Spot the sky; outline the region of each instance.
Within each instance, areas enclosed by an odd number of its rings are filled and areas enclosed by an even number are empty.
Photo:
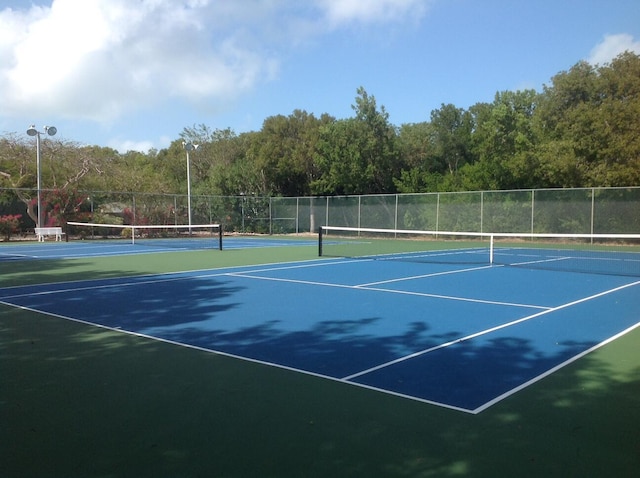
[[[237,134],[260,130],[266,117],[288,115],[297,109],[319,116],[326,113],[339,119],[352,117],[358,87],[363,87],[388,113],[392,125],[429,121],[431,112],[446,103],[465,109],[479,102],[492,102],[497,92],[530,89],[541,91],[556,75],[582,61],[604,66],[625,49],[640,54],[640,0],[52,0],[0,0],[0,134],[24,134],[32,123],[41,131],[54,124],[61,139],[125,152],[167,148],[188,127],[204,124],[212,130],[229,128]]]

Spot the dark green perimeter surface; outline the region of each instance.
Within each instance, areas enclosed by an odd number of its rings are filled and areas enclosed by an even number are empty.
[[[5,477],[420,477],[616,477],[637,476],[640,463],[640,328],[475,416],[308,376],[92,327],[0,305],[0,476]],[[229,251],[217,256],[207,253],[185,253],[68,261],[37,261],[3,264],[2,285],[215,267],[234,264],[312,259],[315,251],[296,249]]]

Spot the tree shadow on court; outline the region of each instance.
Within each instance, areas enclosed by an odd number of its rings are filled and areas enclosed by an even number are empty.
[[[144,334],[159,330],[184,327],[213,320],[224,312],[233,308],[236,304],[227,300],[244,288],[230,285],[226,281],[209,278],[205,279],[194,277],[142,277],[120,278],[113,281],[81,282],[73,285],[65,284],[60,292],[37,294],[7,299],[14,303],[47,313],[74,320],[78,320],[125,331]]]
[[[256,325],[230,330],[211,328],[204,330],[198,326],[163,331],[159,334],[164,339],[261,361],[268,363],[338,379],[418,353],[410,360],[392,364],[353,379],[357,383],[454,407],[473,410],[539,376],[593,346],[593,342],[564,342],[556,344],[555,350],[540,351],[534,341],[516,336],[464,341],[438,349],[442,344],[455,342],[470,332],[461,330],[435,334],[425,321],[408,322],[399,333],[382,335],[373,333],[375,326],[390,318],[363,317],[359,319],[319,321],[305,330],[287,330],[287,320],[271,319]]]
[[[372,334],[371,326],[388,319],[377,317],[363,317],[358,319],[319,321],[308,329],[291,331],[287,330],[289,318],[285,320],[271,319],[255,325],[233,330],[216,329],[205,331],[196,327],[187,327],[172,331],[163,331],[162,337],[169,340],[227,353],[256,360],[335,378],[340,378],[384,362],[395,359],[404,353],[430,347],[457,334],[435,336],[429,334],[429,327],[423,322],[410,323],[402,334],[380,336]]]

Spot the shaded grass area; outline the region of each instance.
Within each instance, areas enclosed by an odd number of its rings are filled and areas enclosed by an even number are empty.
[[[640,328],[475,416],[296,373],[63,320],[0,305],[0,475],[4,477],[174,477],[475,477],[504,476],[537,477],[636,476],[640,461]],[[13,263],[2,285],[128,275],[314,258],[313,250],[283,249],[146,255],[132,257]]]

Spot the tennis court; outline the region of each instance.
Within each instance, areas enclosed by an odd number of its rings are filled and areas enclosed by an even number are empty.
[[[261,363],[470,413],[478,413],[640,325],[640,278],[625,274],[589,274],[483,264],[475,249],[447,250],[445,262],[379,257],[317,259],[278,264],[204,269],[171,273],[7,287],[0,290],[2,304],[48,315]],[[10,247],[9,257],[58,257],[163,252],[155,246],[74,242]],[[291,246],[290,240],[235,237],[224,242],[226,250]],[[314,240],[299,240],[292,244],[314,248]],[[443,250],[428,253],[439,257]],[[598,264],[604,260],[599,251]]]
[[[3,466],[9,476],[33,477],[42,476],[226,476],[230,477],[367,476],[634,476],[639,463],[638,402],[640,278],[634,271],[637,247],[626,247],[625,267],[616,265],[622,255],[594,249],[592,272],[584,272],[584,250],[577,265],[567,254],[541,259],[538,252],[517,247],[517,261],[530,263],[536,254],[544,267],[507,265],[505,248],[495,248],[496,261],[489,264],[485,241],[443,250],[440,241],[429,242],[428,251],[395,254],[387,240],[326,236],[322,258],[317,237],[225,236],[220,251],[214,234],[205,250],[175,241],[170,245],[112,240],[0,244],[0,359]],[[365,248],[363,256],[340,249]]]
[[[195,241],[203,244],[194,246],[194,240],[188,239],[181,240],[171,239],[167,240],[159,239],[142,241],[132,244],[130,240],[84,241],[37,243],[33,242],[24,244],[19,243],[3,245],[0,251],[0,261],[40,259],[70,259],[88,257],[102,257],[147,254],[172,253],[178,251],[191,251],[201,249],[213,250],[219,247],[216,239],[203,240],[195,239]],[[225,250],[260,248],[304,246],[316,247],[315,242],[308,242],[277,239],[259,239],[259,240],[237,237],[235,238],[227,238],[225,242]]]

